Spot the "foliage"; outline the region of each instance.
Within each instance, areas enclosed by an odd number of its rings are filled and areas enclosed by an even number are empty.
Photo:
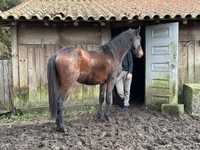
[[[3,27],[5,28],[0,28],[0,59],[4,58],[8,58],[11,57],[11,33],[9,28],[7,28]]]
[[[42,109],[37,109],[40,111],[34,110],[22,111],[22,110],[15,114],[11,114],[3,116],[0,116],[0,124],[7,123],[13,123],[25,121],[29,121],[44,120],[48,120],[49,118],[49,112],[44,108],[40,108]],[[88,114],[94,115],[96,115],[95,114],[97,110],[97,105],[88,105],[86,106],[79,106],[69,107],[65,107],[64,111],[64,115],[67,119],[67,121],[76,120],[80,118],[85,115],[88,116],[90,115]]]
[[[21,2],[21,0],[0,0],[0,10],[3,11],[7,10],[15,6]]]
[[[17,122],[26,121],[30,121],[42,119],[48,118],[48,112],[46,111],[40,112],[36,112],[36,111],[34,112],[25,112],[21,114],[19,113],[15,115],[1,116],[0,119],[0,124],[3,123],[10,123]]]
[[[4,28],[6,27],[2,28],[0,28],[0,59],[8,58],[11,57],[11,33],[9,28],[8,27]],[[0,10],[3,11],[7,10],[15,6],[21,2],[21,0],[0,0]]]

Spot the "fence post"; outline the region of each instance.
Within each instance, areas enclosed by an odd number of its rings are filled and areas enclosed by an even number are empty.
[[[12,79],[11,64],[11,60],[7,59],[9,60],[0,60],[0,113],[5,111],[9,111],[13,110],[12,92]]]

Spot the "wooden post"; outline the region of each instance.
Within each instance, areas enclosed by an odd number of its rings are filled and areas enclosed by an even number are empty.
[[[5,111],[12,111],[13,109],[12,93],[11,78],[11,65],[10,60],[0,60],[0,78],[1,76],[0,81],[0,114],[2,110]]]
[[[18,50],[17,35],[17,25],[13,26],[11,28],[12,34],[12,38],[11,36],[12,40],[10,41],[12,41],[11,46],[12,44],[12,73],[13,83],[13,87],[14,89],[18,89],[19,87],[19,71],[18,56]]]
[[[10,79],[9,72],[9,68],[8,70],[9,64],[9,60],[3,60],[3,63],[2,61],[4,68],[3,74],[4,82],[4,104],[9,104],[10,98],[11,98],[9,92],[10,94],[9,89],[10,91],[9,86],[9,77]]]
[[[3,60],[1,61],[0,59],[0,104],[1,104],[0,108],[0,112],[1,114],[1,110],[5,108],[2,107],[2,104],[4,104],[4,80],[3,76],[4,78],[3,74],[4,70],[3,69]]]

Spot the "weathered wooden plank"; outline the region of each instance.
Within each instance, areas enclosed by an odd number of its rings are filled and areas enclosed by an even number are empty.
[[[182,78],[183,78],[183,83],[191,82],[200,83],[200,54],[199,35],[199,26],[194,24],[190,30],[188,30],[188,26],[182,27],[180,31],[180,36],[179,36],[183,44],[182,53],[181,57],[183,61],[182,67],[183,69],[178,73],[180,73]],[[179,77],[180,79],[180,76]]]
[[[40,106],[41,103],[40,102],[41,93],[40,90],[40,68],[39,59],[40,59],[38,46],[30,46],[28,50],[28,56],[29,60],[28,64],[29,68],[28,67],[29,77],[29,94],[28,105],[32,107],[36,107]]]
[[[28,56],[27,51],[27,47],[25,46],[21,46],[23,45],[19,46],[19,74],[20,84],[20,88],[26,89],[28,86],[28,67],[27,63],[28,65],[27,61],[28,63],[27,54]]]
[[[41,68],[40,63],[40,47],[38,46],[36,46],[34,47],[35,51],[34,49],[35,54],[36,62],[35,60],[36,64],[35,63],[36,67],[36,73],[35,71],[36,75],[36,79],[37,93],[37,99],[35,98],[37,101],[41,101],[41,75],[40,70],[41,72],[40,66]]]
[[[4,74],[3,64],[3,60],[0,60],[0,104],[3,103],[4,103],[4,78],[3,74]],[[3,109],[3,107],[0,107],[0,109]]]
[[[7,106],[9,106],[10,96],[9,81],[10,76],[9,73],[9,68],[8,70],[9,65],[8,67],[9,63],[8,60],[3,60],[4,72],[3,71],[4,83],[4,104]]]
[[[179,85],[181,83],[182,85],[182,80],[183,80],[182,76],[182,72],[183,68],[182,69],[183,62],[182,55],[182,51],[183,47],[182,42],[179,42],[179,59],[178,57],[179,63]]]
[[[1,76],[0,81],[0,109],[3,109],[8,111],[11,110],[13,105],[12,106],[11,95],[12,88],[11,83],[10,79],[11,81],[11,64],[10,60],[0,60],[0,78]]]
[[[41,81],[41,86],[44,86],[46,82],[46,75],[47,73],[45,69],[47,64],[46,65],[45,58],[45,49],[41,47],[39,48],[40,54],[40,76],[41,80],[40,83]]]
[[[36,73],[36,84],[37,88],[40,88],[40,48],[37,46],[35,46],[34,48],[35,56],[36,61],[35,59]]]
[[[183,59],[182,64],[182,73],[183,83],[188,81],[188,57],[187,52],[188,54],[188,49],[186,45],[185,46],[185,42],[182,49],[182,61]]]
[[[14,91],[13,85],[12,70],[12,63],[10,59],[8,62],[8,72],[9,76],[8,81],[9,85],[9,89],[10,101],[9,99],[10,110],[13,110],[14,106],[14,101],[13,100],[14,96],[14,92],[13,89]]]
[[[194,70],[195,66],[194,68],[195,62],[194,64],[195,59],[193,58],[195,58],[194,53],[195,52],[194,49],[195,51],[194,43],[195,42],[191,41],[188,46],[188,72],[189,82],[192,83],[194,82],[194,74],[195,74]]]
[[[44,64],[45,62],[44,68],[44,72],[46,72],[46,74],[44,74],[44,84],[47,85],[47,66],[49,57],[47,53],[48,51],[47,47],[45,45],[44,50],[44,54],[45,52],[44,59]]]
[[[35,54],[34,49],[33,47],[29,47],[28,50],[28,71],[29,87],[29,96],[30,98],[30,93],[34,91],[36,91],[37,87],[36,80],[37,80],[36,73],[36,63],[35,56],[36,58]]]
[[[19,87],[19,60],[18,56],[19,56],[18,52],[17,41],[17,26],[15,26],[11,28],[12,36],[12,41],[11,39],[12,45],[11,43],[12,47],[12,70],[13,86],[16,89],[20,88]]]
[[[194,54],[195,58],[195,83],[200,83],[200,41],[198,40],[196,40],[195,43],[195,56]]]
[[[184,78],[183,79],[184,74],[183,76],[183,69],[184,71],[183,65],[184,61],[182,55],[183,57],[183,50],[184,46],[183,48],[183,42],[179,42],[179,60],[178,58],[179,62],[179,96],[182,96],[182,89]]]
[[[37,27],[39,25],[33,26],[35,25],[31,25],[28,27],[24,28],[19,26],[18,28],[20,35],[19,37],[18,35],[18,43],[29,45],[32,44],[36,45],[43,44],[56,44],[56,43],[58,40],[59,39],[56,28],[47,28],[43,26]]]

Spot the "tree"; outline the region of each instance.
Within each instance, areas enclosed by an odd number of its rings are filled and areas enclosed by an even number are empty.
[[[7,10],[15,6],[21,2],[21,0],[0,0],[0,10],[3,11]]]
[[[0,59],[3,58],[7,58],[11,57],[11,33],[9,28],[8,27],[4,28],[3,27],[1,28],[0,26]],[[1,11],[5,11],[15,6],[21,2],[21,0],[0,0],[0,9]]]

